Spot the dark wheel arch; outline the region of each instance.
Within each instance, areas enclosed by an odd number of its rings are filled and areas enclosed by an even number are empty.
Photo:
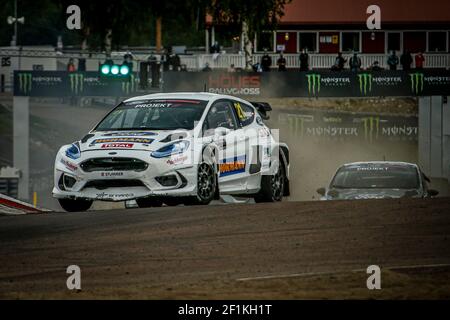
[[[284,167],[285,172],[286,174],[284,187],[284,191],[283,196],[290,196],[290,184],[289,179],[287,174],[288,170],[289,162],[290,161],[289,156],[290,158],[289,149],[285,146],[280,146],[280,161]]]

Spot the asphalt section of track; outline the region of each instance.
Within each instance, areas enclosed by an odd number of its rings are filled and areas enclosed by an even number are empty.
[[[347,201],[335,202],[287,202],[272,204],[249,204],[117,210],[76,213],[59,213],[0,217],[0,298],[266,298],[315,297],[338,298],[355,289],[355,280],[366,293],[365,283],[366,274],[352,274],[351,270],[364,269],[374,264],[384,268],[391,266],[411,267],[425,274],[429,289],[438,292],[438,297],[449,297],[450,288],[438,286],[443,280],[448,282],[450,271],[444,268],[450,264],[450,198]],[[77,264],[81,269],[82,291],[77,293],[66,289],[66,267]],[[340,281],[341,290],[324,294],[308,294],[311,285],[327,289],[333,282]],[[390,271],[386,271],[386,284],[400,281]],[[302,282],[294,282],[303,274],[315,278]],[[441,266],[433,278],[433,271],[433,265]],[[403,291],[399,297],[410,297]]]

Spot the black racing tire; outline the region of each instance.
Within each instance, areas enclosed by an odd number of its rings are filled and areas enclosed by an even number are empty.
[[[214,198],[216,193],[217,187],[217,177],[214,168],[209,163],[203,162],[198,166],[197,181],[197,195],[192,197],[187,197],[183,200],[185,205],[208,205]]]
[[[140,198],[136,199],[136,202],[139,208],[157,207],[161,207],[163,203],[164,202],[160,199],[155,197],[148,197],[146,198]]]
[[[281,160],[278,166],[278,171],[273,175],[263,175],[261,179],[261,188],[258,194],[254,197],[255,203],[272,202],[277,202],[282,201],[286,179],[286,175],[284,166]]]
[[[91,206],[93,202],[93,200],[75,199],[58,199],[60,205],[65,211],[70,212],[80,212],[87,211]]]

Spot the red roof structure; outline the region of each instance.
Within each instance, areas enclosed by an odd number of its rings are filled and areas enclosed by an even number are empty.
[[[291,0],[293,1],[285,6],[284,15],[280,21],[280,25],[287,25],[328,24],[358,24],[365,23],[368,16],[366,9],[371,5],[378,5],[381,9],[381,15],[382,23],[394,24],[399,23],[450,23],[450,0],[429,0],[425,1],[421,0]],[[206,16],[207,23],[211,23],[211,16]]]
[[[450,22],[450,0],[379,0],[310,0],[291,0],[293,1],[285,6],[285,14],[281,19],[280,24],[331,24],[354,23],[364,23],[368,16],[366,9],[371,5],[378,5],[381,10],[381,15],[382,23],[425,23],[434,22],[439,23],[446,22]]]

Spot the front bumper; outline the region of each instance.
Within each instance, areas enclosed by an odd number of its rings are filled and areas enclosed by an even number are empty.
[[[122,201],[151,196],[191,196],[196,194],[197,176],[197,167],[192,164],[189,153],[176,155],[169,157],[156,159],[150,156],[150,152],[137,150],[114,150],[115,154],[113,157],[103,150],[84,151],[79,159],[74,160],[69,158],[60,149],[55,161],[53,197],[58,198],[86,199],[108,201]],[[89,172],[82,169],[80,165],[85,161],[94,158],[109,158],[134,158],[148,163],[148,167],[143,171],[127,170],[97,170]],[[168,186],[162,185],[156,178],[162,176],[171,176],[172,183]]]

